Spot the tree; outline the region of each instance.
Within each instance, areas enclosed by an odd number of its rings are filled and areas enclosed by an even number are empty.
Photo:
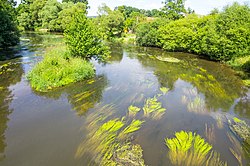
[[[82,3],[78,3],[71,8],[73,12],[72,18],[69,24],[66,28],[65,33],[66,44],[67,44],[71,54],[74,56],[79,56],[87,60],[91,59],[92,57],[98,60],[105,60],[107,57],[109,53],[108,48],[104,46],[99,33],[94,26],[91,21],[87,18],[86,13],[87,15],[86,8],[86,4]]]
[[[133,32],[135,32],[136,29],[139,24],[140,23],[146,20],[146,17],[142,14],[138,12],[132,12],[129,18],[127,18],[124,24],[125,24],[125,29],[130,30]]]
[[[118,10],[112,11],[109,7],[104,4],[99,8],[98,12],[99,14],[98,20],[99,20],[100,31],[103,33],[103,38],[111,39],[112,38],[117,37],[121,37],[122,34],[124,29],[124,17],[122,13]]]
[[[88,5],[88,0],[62,0],[63,4],[64,3],[72,2],[75,3],[75,4],[79,2],[84,3],[87,5]]]
[[[172,20],[176,20],[184,17],[184,13],[186,13],[185,6],[184,7],[185,0],[165,0],[165,2],[162,2],[165,4],[163,8],[162,7],[162,12],[166,13],[165,14],[165,18],[166,17]]]
[[[62,10],[61,3],[60,3],[56,0],[48,0],[44,7],[42,9],[39,13],[39,17],[42,22],[42,27],[45,28],[50,29],[52,31],[59,31],[61,30],[60,26],[58,22],[58,15],[61,10]]]
[[[211,10],[210,15],[214,15],[219,14],[219,9],[217,8],[213,8],[215,9]]]
[[[14,5],[16,4],[12,2],[14,1],[2,0],[0,2],[0,26],[0,48],[5,47],[16,45],[19,41],[19,32],[17,28],[15,11]]]
[[[33,30],[37,27],[39,27],[43,24],[42,23],[41,19],[40,19],[38,14],[42,9],[45,5],[47,1],[48,0],[23,0],[21,4],[19,5],[17,9],[18,11],[18,16],[19,26],[21,27],[25,30]]]

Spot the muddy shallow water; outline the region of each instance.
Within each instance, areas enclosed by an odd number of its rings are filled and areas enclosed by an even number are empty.
[[[51,165],[99,165],[100,143],[93,135],[104,123],[117,118],[127,125],[136,119],[143,122],[139,129],[129,134],[128,138],[131,143],[139,145],[143,151],[143,159],[146,165],[173,165],[168,155],[169,150],[165,143],[164,138],[173,138],[175,133],[184,130],[199,134],[207,142],[213,146],[213,150],[219,153],[221,161],[226,161],[228,165],[236,165],[240,164],[230,150],[231,148],[238,152],[242,159],[243,166],[250,162],[247,152],[242,149],[240,140],[229,128],[228,119],[237,117],[249,123],[250,119],[250,92],[248,88],[244,87],[242,81],[238,78],[233,70],[222,64],[200,59],[195,55],[183,53],[168,53],[156,48],[146,48],[131,46],[112,45],[112,57],[109,63],[101,64],[93,61],[96,69],[96,77],[90,80],[77,83],[46,93],[40,93],[31,89],[25,76],[34,65],[42,59],[40,55],[44,52],[44,35],[28,34],[22,36],[22,40],[19,50],[12,53],[22,57],[0,62],[0,165],[38,166]],[[155,114],[151,113],[147,114],[143,110],[148,99],[152,99],[155,97],[164,109],[161,113]],[[141,109],[136,115],[131,115],[127,108],[132,105]],[[170,57],[176,61],[171,61],[158,57]],[[237,141],[237,146],[232,142],[232,138]]]

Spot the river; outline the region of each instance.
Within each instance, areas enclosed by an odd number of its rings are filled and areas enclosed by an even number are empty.
[[[16,56],[16,58],[0,62],[0,165],[9,166],[19,165],[17,166],[88,165],[98,165],[98,147],[102,145],[90,135],[107,121],[118,118],[126,125],[135,119],[143,121],[141,128],[129,135],[129,141],[140,146],[143,151],[143,158],[147,166],[173,165],[168,155],[168,148],[165,144],[164,138],[173,138],[175,133],[183,130],[197,133],[213,146],[213,150],[219,153],[222,161],[226,161],[229,166],[238,165],[238,161],[229,149],[231,148],[241,156],[243,165],[247,165],[249,158],[246,152],[242,149],[240,141],[229,128],[228,119],[236,117],[250,123],[250,90],[245,87],[235,71],[223,64],[202,59],[195,55],[184,53],[169,53],[156,48],[145,48],[128,45],[124,46],[116,45],[111,46],[111,58],[109,63],[101,64],[93,60],[96,70],[96,77],[90,80],[75,83],[46,93],[42,93],[32,90],[26,76],[35,64],[41,60],[45,49],[43,40],[46,35],[32,34],[24,34],[20,45],[17,51],[3,52],[8,56]],[[155,98],[165,110],[161,112],[145,114],[143,110],[147,101]],[[137,114],[131,114],[127,108],[132,105],[141,109]],[[159,57],[172,57],[173,63]],[[238,147],[232,141],[232,137],[237,143]]]

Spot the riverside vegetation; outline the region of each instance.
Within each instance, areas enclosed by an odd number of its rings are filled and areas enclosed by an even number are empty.
[[[250,53],[250,10],[249,6],[236,3],[230,6],[226,6],[221,12],[215,10],[206,16],[198,16],[192,9],[185,10],[183,0],[178,1],[166,0],[162,10],[147,11],[125,6],[120,6],[112,10],[104,4],[99,9],[97,18],[87,18],[87,1],[65,1],[61,3],[54,0],[24,0],[15,10],[13,1],[1,1],[1,12],[4,16],[2,20],[8,26],[1,28],[0,47],[12,46],[18,43],[19,34],[17,27],[22,30],[36,30],[43,27],[47,31],[64,32],[64,39],[47,48],[42,60],[29,72],[27,77],[31,85],[35,90],[45,92],[55,88],[63,86],[86,79],[93,78],[85,83],[90,85],[96,82],[94,65],[89,61],[93,59],[100,61],[107,61],[110,52],[104,41],[116,41],[123,37],[129,36],[131,41],[135,40],[138,45],[142,46],[159,47],[167,51],[177,51],[194,53],[218,61],[225,62],[238,69],[246,71],[241,77],[248,78],[250,67],[249,57]],[[144,98],[144,94],[139,94],[144,102],[142,106],[135,102],[126,109],[126,116],[112,117],[114,106],[110,104],[100,107],[97,103],[98,112],[90,112],[86,119],[86,128],[89,132],[78,147],[74,158],[78,159],[91,152],[93,164],[110,165],[145,165],[142,146],[135,142],[134,138],[141,128],[148,123],[161,120],[168,112],[161,100],[168,95],[172,88],[162,87],[156,90],[160,93]],[[237,95],[231,99],[224,89],[214,77],[208,74],[206,70],[197,66],[188,70],[189,66],[185,61],[176,58],[157,55],[138,54],[138,60],[143,57],[149,59],[146,63],[155,61],[162,62],[157,65],[168,63],[176,64],[175,68],[181,66],[184,72],[171,74],[175,81],[180,78],[189,82],[198,89],[181,89],[185,92],[181,96],[182,104],[189,113],[206,115],[210,109],[206,107],[207,101],[212,100],[214,108],[223,109],[222,105],[216,106],[214,100],[227,100],[232,104]],[[188,131],[170,132],[174,138],[169,136],[165,138],[165,144],[168,149],[166,153],[169,160],[173,165],[211,165],[215,166],[228,165],[220,157],[219,153],[213,149],[213,145],[209,141],[213,141],[214,127],[210,128],[206,125],[206,134],[207,140],[195,132]],[[230,118],[225,124],[231,129],[228,138],[235,147],[229,147],[230,151],[242,166],[242,153],[249,155],[249,149],[250,128],[246,122],[237,118]],[[101,100],[94,95],[99,89],[93,90],[94,85],[90,90],[69,96],[69,100],[79,115],[83,115],[88,110],[95,107],[95,102]],[[242,143],[243,149],[236,147],[238,143]],[[212,91],[211,95],[206,95],[205,91]],[[199,73],[192,76],[191,73]],[[236,142],[236,136],[240,141]],[[205,96],[200,95],[203,91]],[[130,35],[135,34],[135,38]],[[197,72],[188,72],[192,70]],[[162,85],[167,83],[163,81]],[[233,132],[234,136],[230,136]]]

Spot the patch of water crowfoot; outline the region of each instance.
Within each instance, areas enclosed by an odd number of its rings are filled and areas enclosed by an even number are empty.
[[[211,152],[212,146],[206,142],[205,141],[205,140],[198,135],[194,133],[190,132],[181,131],[176,133],[175,134],[175,138],[170,139],[168,138],[165,139],[165,143],[169,149],[168,157],[173,165],[180,165],[185,166],[183,165],[189,166],[196,165],[194,166],[207,165],[211,165],[210,162],[216,164],[212,166],[219,165],[226,165],[226,163],[220,161],[219,155],[217,153],[211,154],[214,152]]]
[[[138,107],[131,105],[128,107],[129,113],[129,115],[131,115],[135,116],[141,109]]]
[[[154,98],[150,98],[146,99],[144,107],[143,106],[144,115],[148,117],[152,117],[154,119],[160,118],[165,112],[167,110],[164,108],[162,108],[162,103],[157,100],[156,95]]]
[[[114,154],[115,165],[119,165],[136,166],[142,166],[146,165],[144,163],[143,156],[142,152],[143,152],[142,148],[138,145],[133,145],[129,142],[130,143],[126,143],[118,147]]]
[[[243,139],[243,141],[247,143],[249,146],[250,144],[250,126],[244,121],[237,118],[233,118],[233,121],[230,121],[229,119],[229,127],[231,130],[232,131],[242,139]]]
[[[130,125],[129,125],[123,129],[121,129],[125,126],[126,122],[125,118],[116,118],[109,121],[103,124],[95,131],[90,132],[86,141],[82,143],[79,147],[76,153],[77,158],[81,157],[85,153],[93,153],[94,157],[94,163],[102,165],[124,165],[125,162],[128,165],[135,165],[137,166],[144,165],[144,161],[142,157],[142,150],[140,146],[131,144],[129,138],[129,134],[136,131],[140,129],[141,125],[143,122],[139,120],[133,120]],[[90,127],[95,125],[97,123],[101,122],[102,117],[97,120],[95,124],[90,125]],[[88,147],[87,149],[83,147]]]
[[[160,90],[164,95],[168,93],[167,92],[169,91],[169,88],[163,87],[161,87]]]
[[[125,135],[136,131],[140,129],[143,122],[144,124],[144,121],[137,120],[133,120],[130,125],[125,128],[120,134],[119,137],[121,137],[125,136]]]

